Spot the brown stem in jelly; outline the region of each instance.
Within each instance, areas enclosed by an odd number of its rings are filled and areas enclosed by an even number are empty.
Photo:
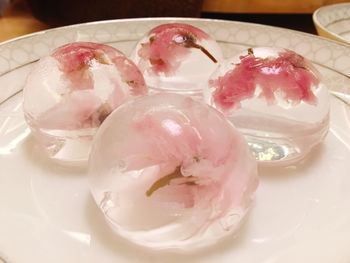
[[[102,124],[103,122],[109,115],[112,111],[112,110],[109,104],[105,103],[103,104],[99,107],[97,111],[98,117],[99,122]]]
[[[96,60],[97,61],[101,64],[103,64],[107,65],[111,64],[108,60],[106,56],[103,54],[96,53],[95,52],[94,57]]]
[[[184,47],[189,48],[194,48],[198,49],[204,53],[207,56],[215,63],[217,63],[217,61],[213,55],[206,49],[202,46],[197,44],[195,39],[194,36],[188,35],[182,36],[183,41],[181,42],[177,42],[178,44],[182,44]]]
[[[191,43],[189,46],[189,47],[196,48],[200,50],[207,56],[215,63],[217,63],[217,61],[213,55],[206,49],[202,46],[195,43]]]
[[[254,57],[254,53],[253,48],[248,48],[248,55],[253,55]]]
[[[170,184],[171,180],[179,178],[184,178],[184,177],[181,172],[181,166],[178,166],[173,172],[163,177],[162,177],[153,183],[150,188],[146,191],[146,196],[149,197],[156,191],[161,188],[166,186]],[[195,178],[196,177],[190,176],[189,176],[185,178],[189,180],[187,180],[184,182],[179,184],[179,185],[183,185],[183,184],[191,186],[196,185]]]
[[[172,179],[183,177],[182,173],[181,175],[181,170],[179,165],[173,172],[163,177],[162,177],[153,183],[150,188],[146,191],[146,196],[150,197],[154,192],[160,188],[164,187],[168,185]]]

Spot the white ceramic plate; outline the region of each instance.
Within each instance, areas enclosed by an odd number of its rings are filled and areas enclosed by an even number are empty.
[[[319,35],[323,36],[349,44],[350,44],[350,3],[343,3],[339,4],[328,5],[321,7],[314,12],[313,16],[313,20]]]
[[[96,41],[110,44],[129,54],[135,42],[149,29],[158,24],[176,20],[172,19],[141,19],[112,21],[84,24],[50,30],[9,41],[0,45],[0,258],[13,263],[43,263],[148,262],[284,262],[350,262],[350,124],[350,110],[348,106],[336,98],[332,98],[331,119],[331,129],[323,145],[317,148],[305,162],[297,167],[274,169],[260,169],[261,182],[252,211],[237,238],[226,240],[204,251],[187,254],[164,252],[153,253],[134,246],[113,235],[105,223],[90,195],[84,170],[73,170],[56,165],[47,160],[38,149],[23,118],[21,106],[22,95],[21,90],[31,63],[58,46],[71,41]],[[253,24],[212,20],[177,19],[202,28],[218,40],[224,51],[226,57],[251,46],[277,46],[295,50],[313,61],[325,76],[325,80],[330,89],[346,93],[350,91],[350,48],[310,35],[288,30]]]

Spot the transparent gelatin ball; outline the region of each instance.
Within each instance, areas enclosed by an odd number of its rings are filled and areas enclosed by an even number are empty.
[[[91,190],[95,200],[112,229],[121,236],[139,245],[154,249],[174,249],[185,250],[198,248],[212,244],[221,238],[235,232],[238,228],[249,208],[258,183],[256,162],[252,155],[244,138],[222,114],[206,104],[178,94],[159,93],[134,100],[123,105],[111,114],[101,126],[95,137],[89,162],[89,175]]]
[[[298,54],[290,50],[268,47],[259,47],[257,48],[250,48],[244,52],[223,62],[208,83],[208,88],[205,92],[206,101],[220,111],[224,113],[245,136],[257,160],[266,165],[286,165],[299,161],[309,153],[312,148],[321,142],[327,133],[329,126],[329,92],[322,82],[320,74],[310,61]]]
[[[163,24],[152,29],[140,40],[136,46],[132,56],[133,61],[137,64],[143,73],[147,84],[150,88],[150,92],[166,91],[196,96],[201,96],[203,88],[208,80],[209,76],[214,72],[218,65],[218,62],[223,59],[222,52],[217,42],[206,33],[200,29],[187,24],[174,23]]]
[[[24,100],[23,105],[25,118],[36,140],[46,151],[50,158],[68,164],[79,164],[86,163],[89,155],[92,139],[97,129],[107,116],[117,107],[129,99],[137,96],[146,95],[147,89],[143,76],[135,64],[116,49],[107,45],[84,42],[75,42],[58,48],[49,55],[40,59],[33,67],[24,86]]]

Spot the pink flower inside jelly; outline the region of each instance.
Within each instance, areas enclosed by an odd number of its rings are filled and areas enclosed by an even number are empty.
[[[108,45],[86,42],[74,42],[55,49],[52,54],[42,58],[34,66],[28,76],[24,89],[24,110],[26,119],[39,143],[47,149],[50,157],[67,160],[86,160],[89,152],[87,148],[96,129],[112,111],[130,98],[147,94],[147,88],[143,77],[137,66],[118,50]]]
[[[149,42],[143,43],[141,44],[142,48],[138,50],[138,55],[142,58],[149,61],[151,65],[151,69],[156,73],[172,74],[178,68],[181,62],[190,52],[191,47],[201,50],[205,56],[206,56],[215,63],[217,62],[216,58],[212,55],[202,46],[198,42],[204,39],[210,38],[208,34],[198,28],[187,24],[174,23],[172,24],[167,24],[161,25],[151,30],[149,34]]]
[[[93,89],[94,85],[93,73],[88,70],[96,64],[112,65],[116,67],[120,76],[122,82],[129,84],[130,91],[129,92],[135,95],[143,95],[147,93],[144,80],[142,75],[138,69],[122,52],[110,46],[102,44],[89,42],[76,42],[65,45],[55,50],[52,55],[59,63],[59,69],[63,72],[65,77],[72,83],[70,87],[72,90],[85,89]]]
[[[212,97],[214,104],[223,111],[228,111],[240,107],[241,101],[257,96],[263,99],[269,104],[274,104],[279,99],[294,105],[304,102],[316,106],[317,100],[313,89],[317,88],[319,82],[319,74],[315,68],[302,56],[290,50],[280,50],[276,53],[274,50],[268,55],[261,56],[260,48],[250,48],[247,54],[239,55],[239,62],[231,63],[231,67],[223,74],[210,80],[209,84],[213,90]]]
[[[207,33],[198,28],[191,25],[179,23],[171,23],[158,26],[149,31],[147,35],[140,40],[133,53],[133,60],[140,68],[144,73],[147,84],[154,89],[183,90],[190,90],[201,89],[208,79],[211,73],[215,70],[218,65],[218,61],[222,60],[222,55],[221,50],[215,40],[210,37]]]
[[[290,50],[271,47],[256,47],[247,50],[222,62],[220,66],[211,77],[204,93],[206,101],[211,105],[226,115],[229,119],[245,136],[257,160],[263,165],[279,165],[284,166],[297,163],[307,156],[315,146],[322,142],[328,132],[329,124],[329,113],[330,103],[328,90],[322,81],[320,73],[306,58]]]
[[[109,116],[100,128],[95,138],[89,164],[90,185],[93,196],[113,230],[127,239],[138,244],[156,249],[171,248],[190,249],[211,244],[237,230],[251,203],[257,184],[257,175],[256,164],[242,135],[217,111],[205,104],[180,95],[163,93],[137,99],[121,106]]]

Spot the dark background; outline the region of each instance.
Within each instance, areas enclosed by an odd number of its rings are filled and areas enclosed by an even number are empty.
[[[209,18],[230,20],[237,21],[249,22],[281,27],[292,29],[314,34],[317,34],[312,19],[312,14],[241,14],[207,13],[202,13],[201,16],[203,18]]]
[[[26,2],[29,6],[35,17],[51,26],[59,26],[84,22],[120,18],[153,17],[196,17],[222,19],[228,20],[249,22],[288,28],[316,34],[312,19],[312,14],[262,14],[228,13],[215,13],[201,12],[202,8],[203,0],[98,0],[54,0],[20,0]]]

